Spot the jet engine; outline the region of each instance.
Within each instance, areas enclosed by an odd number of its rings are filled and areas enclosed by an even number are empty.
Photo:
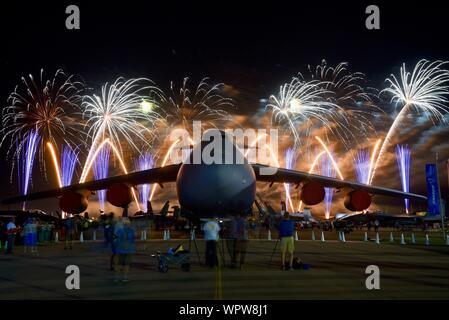
[[[315,205],[323,201],[323,200],[325,196],[325,190],[323,186],[319,183],[317,182],[311,181],[306,183],[302,186],[301,193],[300,197],[304,204],[310,206]]]
[[[345,196],[344,203],[346,209],[353,211],[362,211],[368,209],[371,204],[371,196],[367,191],[361,190],[355,190],[350,192]]]

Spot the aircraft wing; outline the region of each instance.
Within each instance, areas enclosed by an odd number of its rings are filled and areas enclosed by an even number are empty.
[[[57,197],[68,191],[86,190],[93,191],[106,189],[111,185],[115,183],[128,183],[132,185],[146,184],[159,183],[159,184],[176,181],[178,172],[181,165],[177,164],[178,165],[171,165],[123,175],[116,176],[104,179],[77,184],[72,185],[62,188],[53,189],[40,192],[32,193],[27,195],[10,198],[2,200],[1,203],[5,205],[46,198]]]
[[[260,173],[260,169],[266,168],[270,168],[269,166],[258,164],[252,164],[256,177],[257,181],[263,181],[273,183],[288,183],[299,184],[303,182],[312,181],[319,182],[322,186],[339,189],[346,188],[354,190],[363,190],[373,195],[381,195],[388,196],[411,199],[411,200],[426,201],[427,197],[413,193],[409,193],[398,190],[387,188],[368,185],[346,180],[344,180],[298,171],[281,168],[272,168],[275,173],[271,175],[264,175]]]

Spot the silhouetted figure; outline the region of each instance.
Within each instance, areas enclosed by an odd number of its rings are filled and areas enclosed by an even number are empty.
[[[220,227],[218,223],[214,220],[210,220],[203,225],[204,237],[205,242],[206,240],[206,249],[205,256],[206,264],[211,268],[218,264],[217,251],[217,244]]]
[[[128,282],[128,275],[132,258],[136,251],[135,242],[135,233],[128,218],[124,217],[116,224],[114,234],[114,241],[116,253],[115,259],[115,276],[114,280],[117,281]]]

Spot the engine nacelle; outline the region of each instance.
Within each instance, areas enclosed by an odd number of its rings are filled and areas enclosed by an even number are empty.
[[[106,193],[107,201],[113,205],[117,207],[125,208],[126,207],[132,202],[132,199],[131,186],[125,183],[114,183],[108,188]]]
[[[346,209],[353,211],[362,211],[368,209],[371,204],[371,196],[367,191],[361,190],[355,190],[350,192],[345,196],[344,203]]]
[[[325,190],[323,186],[319,183],[317,182],[312,181],[308,182],[302,186],[300,198],[304,204],[310,206],[318,204],[323,201],[323,200],[325,196]]]
[[[64,193],[59,199],[59,206],[62,211],[72,214],[78,214],[83,212],[87,209],[88,205],[88,197],[90,192],[86,190],[82,190],[78,191],[69,191]]]

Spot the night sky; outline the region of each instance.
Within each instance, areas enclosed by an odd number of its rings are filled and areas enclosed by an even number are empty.
[[[341,3],[318,1],[139,1],[114,2],[108,1],[71,1],[29,3],[17,1],[12,6],[1,10],[1,69],[0,106],[4,107],[8,96],[23,75],[38,74],[42,67],[51,74],[61,67],[68,73],[82,76],[88,86],[97,89],[105,82],[115,80],[118,76],[133,77],[147,77],[166,87],[171,79],[179,83],[186,75],[197,81],[206,76],[213,82],[223,82],[231,87],[238,108],[233,114],[243,117],[247,124],[257,126],[264,122],[260,113],[260,99],[266,99],[293,76],[305,71],[308,65],[318,65],[324,58],[330,66],[344,61],[349,63],[351,70],[365,73],[370,85],[380,89],[384,88],[384,79],[392,73],[397,74],[402,63],[412,66],[420,59],[449,60],[447,12],[442,2],[426,1],[426,5],[403,1],[393,6],[387,3],[362,1]],[[412,145],[412,192],[425,194],[424,163],[434,161],[436,151],[440,158],[439,164],[443,194],[448,194],[445,162],[449,157],[449,130],[447,126],[434,127],[419,117],[408,121],[408,126],[402,128],[394,142]],[[396,162],[392,157],[375,179],[374,184],[400,189]],[[0,198],[17,194],[17,187],[9,183],[10,167],[2,149],[0,163]],[[77,4],[81,12],[81,30],[66,30],[65,25],[65,7],[70,4]],[[380,7],[381,30],[367,30],[365,26],[365,7],[373,3]],[[379,138],[384,135],[393,118],[388,116],[375,123]],[[48,189],[52,183],[41,179],[37,170],[34,176],[33,191]],[[400,207],[401,201],[375,200],[376,206],[389,210]],[[335,144],[334,149],[343,163],[349,163],[341,146]],[[390,115],[394,113],[391,106],[382,106]],[[308,165],[298,164],[297,169],[306,169]],[[35,205],[46,207],[51,201]],[[158,200],[162,199],[169,191],[165,190]],[[270,196],[276,197],[276,192],[269,191]],[[347,166],[345,173],[353,170]]]

